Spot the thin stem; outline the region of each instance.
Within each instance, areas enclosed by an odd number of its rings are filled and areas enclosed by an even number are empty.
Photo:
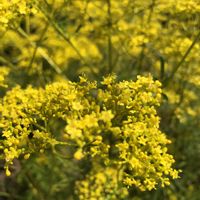
[[[36,56],[36,54],[40,44],[42,41],[44,37],[46,32],[48,29],[49,24],[46,24],[46,25],[43,31],[42,32],[42,33],[37,43],[36,44],[35,48],[34,49],[33,55],[30,61],[28,68],[30,70],[34,61],[34,60]]]
[[[38,51],[42,57],[46,60],[55,71],[57,74],[62,74],[62,71],[61,70],[56,64],[48,55],[41,47],[38,47]],[[28,40],[31,45],[35,48],[37,47],[37,44],[34,42],[30,40],[29,36],[25,33],[23,29],[19,28],[18,27],[17,31]]]
[[[137,67],[136,65],[137,71],[137,73],[140,74],[141,72],[143,61],[145,48],[145,44],[143,43],[141,52],[140,53],[139,57],[137,61]]]
[[[65,35],[65,34],[62,30],[52,18],[53,17],[51,17],[43,10],[41,10],[44,15],[45,16],[47,20],[52,26],[61,37],[68,43],[77,54],[81,60],[83,60],[85,63],[85,59],[84,58],[80,53],[76,47],[71,41],[69,37]]]
[[[26,25],[25,23],[26,27],[26,32],[29,36],[30,32],[30,16],[28,14],[26,17]]]
[[[150,11],[148,19],[148,24],[150,24],[152,17],[155,5],[156,5],[155,2],[156,4],[156,0],[152,0],[152,2],[149,6]]]
[[[43,193],[40,188],[40,187],[34,180],[31,175],[27,172],[26,174],[27,180],[28,178],[29,184],[30,182],[33,187],[34,188],[35,188],[38,194],[40,200],[44,200],[45,199]]]
[[[90,67],[90,69],[92,73],[95,77],[98,77],[94,69],[93,69],[91,64],[87,62],[83,56],[81,54],[78,49],[73,43],[67,35],[66,37],[66,35],[56,22],[54,21],[52,17],[47,14],[43,9],[39,8],[44,15],[46,19],[51,25],[54,29],[64,40],[75,52],[78,56],[82,63],[83,64]]]
[[[0,62],[2,62],[13,68],[16,67],[12,64],[13,63],[8,60],[8,59],[1,56],[0,57]]]
[[[113,33],[111,33],[112,27],[112,21],[111,6],[111,1],[109,0],[107,0],[108,10],[107,9],[108,19],[108,71],[110,74],[113,70],[112,60],[113,54],[112,56],[113,52],[111,51],[113,51],[112,42],[111,34]]]
[[[7,198],[14,199],[19,199],[19,200],[22,198],[19,196],[14,196],[6,192],[1,192],[0,190],[0,197],[4,197],[7,199]],[[3,199],[4,199],[5,198],[3,198]]]
[[[193,48],[200,38],[200,30],[199,32],[190,46],[185,53],[180,61],[177,65],[177,67],[176,65],[172,71],[171,75],[167,78],[164,80],[163,86],[165,87],[169,84],[170,80],[172,80],[174,77],[179,68],[180,68],[185,61],[188,56]]]
[[[165,59],[161,56],[159,56],[160,62],[160,80],[163,80],[165,72]]]

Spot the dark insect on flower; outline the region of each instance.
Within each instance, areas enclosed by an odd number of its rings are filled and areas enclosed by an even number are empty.
[[[33,133],[31,132],[28,136],[29,139],[32,139],[33,137]]]

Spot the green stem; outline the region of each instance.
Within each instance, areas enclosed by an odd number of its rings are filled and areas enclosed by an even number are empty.
[[[6,64],[12,68],[16,67],[12,64],[13,63],[8,60],[8,59],[1,56],[0,57],[0,62],[2,62]]]
[[[39,200],[44,200],[45,199],[43,193],[40,188],[40,187],[35,181],[29,173],[27,171],[26,176],[28,180],[30,184],[31,182],[31,184],[33,187],[34,188],[35,188],[38,194],[39,198]]]
[[[174,77],[179,68],[180,68],[185,61],[188,56],[193,48],[200,38],[200,30],[199,32],[190,46],[185,53],[180,61],[177,65],[177,67],[176,65],[172,71],[171,75],[167,78],[164,80],[163,87],[169,86],[168,85],[169,83]]]
[[[112,58],[113,57],[112,52],[113,49],[112,44],[111,32],[112,28],[112,22],[111,7],[111,1],[109,0],[107,0],[108,10],[107,9],[108,19],[108,72],[111,73],[113,71]]]
[[[36,42],[36,46],[35,46],[33,54],[28,67],[29,71],[31,68],[33,63],[36,56],[36,54],[40,44],[42,41],[44,37],[46,32],[48,29],[49,24],[46,24],[46,25],[43,31],[42,32],[42,33],[37,43]]]
[[[78,49],[73,43],[67,35],[66,37],[66,35],[56,22],[54,21],[52,17],[47,14],[43,9],[39,8],[44,15],[44,16],[46,19],[51,25],[54,29],[63,39],[75,52],[78,56],[82,63],[83,64],[89,67],[90,67],[91,72],[95,77],[99,77],[98,76],[95,71],[92,67],[92,64],[88,63],[85,59],[81,54]]]
[[[26,32],[29,36],[30,32],[30,16],[28,14],[26,17]]]
[[[85,62],[85,59],[84,58],[80,53],[76,47],[71,41],[69,37],[65,35],[65,34],[62,30],[52,18],[52,17],[48,15],[45,11],[40,8],[40,9],[46,18],[47,20],[52,26],[61,37],[67,42],[76,53],[79,57],[79,58]]]
[[[148,24],[150,24],[152,17],[155,5],[156,1],[157,0],[152,0],[152,2],[149,6],[150,11],[148,19]]]
[[[47,61],[57,74],[62,74],[62,71],[61,70],[56,64],[49,56],[41,47],[38,47],[38,51],[43,58]],[[35,48],[37,47],[37,44],[35,42],[31,41],[29,37],[23,29],[19,28],[18,27],[17,31],[28,40],[31,45]]]
[[[6,197],[7,200],[7,198],[12,199],[16,199],[20,200],[22,198],[19,196],[15,196],[10,194],[6,192],[0,192],[0,197]]]

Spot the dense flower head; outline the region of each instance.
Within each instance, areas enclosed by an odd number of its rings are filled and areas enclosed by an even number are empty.
[[[131,187],[133,186],[143,190],[152,190],[158,185],[169,185],[169,177],[178,178],[178,172],[171,167],[174,162],[173,157],[167,153],[167,149],[166,144],[171,143],[159,129],[159,118],[156,113],[156,106],[159,106],[161,98],[161,85],[159,81],[154,81],[151,76],[145,77],[138,76],[136,81],[127,81],[117,82],[115,76],[106,76],[101,83],[93,82],[88,81],[85,77],[80,77],[79,83],[74,83],[69,81],[61,82],[56,82],[48,85],[43,89],[41,88],[37,89],[30,87],[23,89],[17,86],[11,90],[2,98],[0,106],[0,125],[2,132],[1,148],[3,152],[3,157],[6,163],[5,168],[9,176],[9,166],[13,164],[13,160],[22,156],[26,159],[32,154],[50,147],[65,143],[59,141],[59,137],[63,138],[67,145],[71,143],[75,146],[73,156],[75,160],[89,159],[94,168],[98,165],[100,171],[90,177],[83,181],[78,187],[82,187],[85,182],[102,177],[106,180],[107,173],[114,173],[116,176],[118,170],[121,175],[117,178],[120,185]],[[61,119],[66,125],[61,132],[61,136],[56,135],[52,130],[52,120]],[[86,198],[88,194],[82,194],[83,189],[77,188],[79,194]],[[111,187],[117,188],[115,181],[109,179],[106,181],[111,181]]]

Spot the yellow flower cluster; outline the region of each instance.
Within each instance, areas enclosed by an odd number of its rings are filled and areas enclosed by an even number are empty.
[[[107,40],[110,38],[111,61],[113,72],[124,72],[134,64],[136,70],[131,72],[135,76],[137,70],[146,69],[146,63],[149,67],[148,69],[158,77],[160,72],[160,60],[162,57],[165,61],[165,71],[170,72],[178,60],[180,60],[193,41],[198,25],[199,2],[196,0],[187,0],[169,1],[159,0],[154,3],[152,1],[126,0],[120,1],[110,0],[110,13],[108,17],[108,4],[106,0],[100,1],[72,1],[68,3],[64,1],[57,1],[53,5],[52,1],[47,1],[49,6],[55,13],[54,17],[48,11],[44,11],[46,7],[41,3],[41,10],[35,16],[31,16],[28,22],[23,22],[22,30],[24,25],[30,30],[18,33],[12,31],[8,31],[1,40],[2,49],[5,49],[12,41],[12,45],[16,48],[16,52],[21,52],[17,55],[10,55],[16,62],[17,66],[41,76],[43,70],[57,73],[66,72],[68,76],[74,77],[82,72],[90,74],[97,74],[106,71],[103,67],[107,68],[107,63],[109,51]],[[200,47],[197,43],[186,60],[196,72],[197,68],[196,65],[199,61],[198,51],[199,53]],[[49,67],[44,70],[44,59]],[[6,16],[3,14],[0,20],[5,20]],[[22,0],[17,6],[23,7]],[[123,68],[124,62],[128,64],[126,68]],[[17,0],[13,1],[7,1],[11,4]],[[45,28],[45,24],[48,24],[48,28]],[[48,17],[50,22],[46,22]],[[60,34],[65,35],[60,38]],[[183,14],[187,11],[187,15]],[[139,57],[143,57],[142,61]]]
[[[10,69],[7,67],[1,67],[0,70],[0,87],[7,87],[7,83],[6,85],[5,80],[7,76],[9,73]]]
[[[118,181],[121,179],[122,174],[117,171],[116,169],[108,167],[107,169],[97,166],[95,166],[95,167],[87,176],[83,181],[77,181],[76,184],[76,195],[78,195],[79,199],[82,200],[88,199],[89,200],[103,200],[106,198],[112,200],[121,199],[125,199],[126,196],[127,198],[128,193],[128,189],[124,187],[121,187],[121,186]]]
[[[111,182],[111,186],[106,186],[110,192],[113,188],[117,190],[118,184],[130,187],[134,186],[144,190],[151,190],[160,184],[163,186],[169,183],[169,177],[178,178],[178,172],[171,167],[174,162],[173,157],[167,153],[166,145],[170,142],[159,129],[159,119],[156,113],[155,106],[158,106],[161,98],[160,82],[153,81],[152,77],[144,77],[138,76],[137,81],[127,81],[117,82],[115,76],[109,76],[104,78],[100,85],[95,82],[90,82],[84,77],[80,77],[80,82],[74,83],[69,81],[65,82],[57,82],[46,86],[45,89],[35,89],[31,87],[24,89],[17,87],[7,92],[1,101],[0,108],[0,126],[2,130],[2,138],[0,147],[3,151],[3,157],[6,161],[5,168],[9,176],[9,165],[13,164],[13,159],[23,156],[27,160],[31,154],[62,143],[58,141],[59,136],[52,131],[52,121],[60,120],[64,121],[66,125],[61,134],[69,144],[76,146],[73,153],[75,160],[88,159],[89,164],[91,161],[93,170],[99,169],[98,173],[91,171],[85,181],[84,179],[82,184],[76,184],[87,188],[79,188],[77,189],[84,198],[88,197],[87,191],[88,184],[93,184],[85,182],[95,180],[97,185],[103,186],[106,181]],[[112,173],[118,176],[117,181],[109,178]],[[101,187],[98,192],[101,193]]]
[[[194,0],[133,0],[78,0],[74,1],[56,0],[0,0],[0,29],[9,27],[19,20],[18,29],[9,29],[5,32],[0,32],[0,87],[6,87],[8,70],[13,74],[8,77],[10,85],[21,84],[23,89],[28,84],[44,87],[47,83],[67,77],[71,80],[77,80],[78,75],[83,72],[95,79],[101,77],[109,71],[116,72],[121,80],[136,77],[137,74],[146,74],[150,72],[155,77],[163,81],[168,77],[181,60],[194,41],[199,31],[199,22],[200,0]],[[112,76],[104,79],[101,84],[89,83],[82,77],[80,83],[56,83],[49,85],[44,89],[34,89],[30,87],[25,90],[15,88],[7,94],[1,104],[1,126],[4,131],[4,141],[1,148],[5,148],[4,159],[8,159],[7,166],[12,163],[13,158],[22,157],[26,158],[37,149],[42,150],[50,145],[52,137],[57,139],[57,135],[52,134],[54,129],[49,127],[58,118],[63,120],[66,126],[60,135],[77,146],[71,155],[77,163],[90,157],[95,168],[99,158],[105,165],[98,171],[92,170],[84,179],[76,183],[77,194],[86,199],[94,196],[88,197],[90,184],[100,177],[95,177],[95,173],[103,173],[105,166],[109,165],[109,173],[115,177],[117,164],[122,167],[123,176],[120,176],[120,184],[134,185],[142,190],[150,190],[160,183],[161,185],[168,184],[168,179],[162,179],[163,175],[177,177],[177,172],[168,170],[174,159],[166,151],[165,145],[169,142],[158,128],[159,121],[154,106],[159,105],[160,94],[159,83],[144,84],[145,79],[151,82],[149,78],[139,78],[138,83],[126,81],[115,83]],[[178,159],[187,162],[192,148],[194,152],[190,154],[196,155],[197,148],[193,143],[198,144],[198,136],[200,109],[199,103],[200,93],[200,55],[200,43],[196,42],[191,51],[185,58],[174,77],[163,91],[165,99],[161,108],[162,128],[174,138],[174,151]],[[33,2],[40,2],[36,15],[31,15],[24,20],[23,15],[34,13]],[[24,103],[18,103],[18,99],[29,99]],[[188,145],[184,146],[184,159],[181,151],[183,143]],[[194,174],[192,169],[188,173]],[[156,88],[154,93],[151,87]],[[191,146],[187,143],[191,140]],[[116,188],[114,181],[112,186]],[[144,88],[149,88],[146,92]],[[21,118],[19,113],[23,113]],[[120,198],[117,194],[116,199]],[[18,97],[14,96],[19,93]],[[158,140],[162,141],[161,145]],[[187,181],[183,182],[187,185]],[[82,182],[82,186],[78,186]]]
[[[159,129],[159,119],[156,115],[155,106],[159,105],[161,94],[160,84],[158,81],[154,82],[151,77],[144,78],[139,76],[136,82],[130,81],[116,82],[114,76],[108,76],[102,81],[102,85],[108,89],[98,89],[97,98],[98,105],[94,104],[95,111],[80,118],[69,122],[66,128],[67,138],[76,142],[80,149],[78,150],[79,156],[81,148],[81,159],[85,156],[91,156],[95,167],[97,163],[104,163],[101,170],[108,166],[112,168],[113,173],[123,173],[118,178],[118,186],[123,184],[129,187],[134,186],[142,190],[153,190],[159,183],[162,186],[169,184],[169,177],[177,178],[179,173],[171,168],[174,161],[173,157],[167,153],[166,144],[171,143]],[[78,190],[82,198],[93,199],[97,198],[98,194],[95,198],[89,189],[93,182],[99,184],[99,180],[93,171],[94,175],[90,174],[88,179],[82,181],[77,184]],[[112,181],[107,180],[109,185],[114,188],[116,187]],[[94,183],[93,187],[98,187]],[[111,198],[116,200],[116,196]],[[105,181],[105,177],[102,179]],[[90,198],[87,196],[90,194]]]
[[[21,16],[31,12],[35,12],[36,11],[34,7],[33,9],[32,6],[33,0],[0,0],[0,24],[1,28],[6,28],[12,21],[18,19],[20,15]]]

